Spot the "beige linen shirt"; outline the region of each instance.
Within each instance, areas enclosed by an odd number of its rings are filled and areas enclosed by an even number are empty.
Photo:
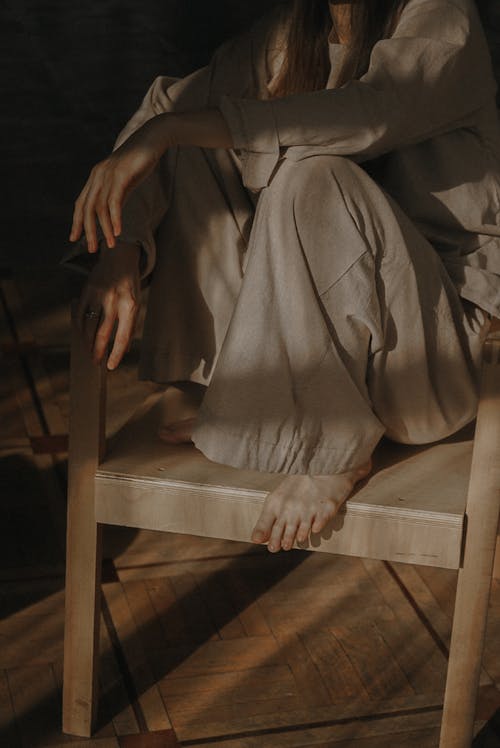
[[[368,72],[360,79],[334,89],[336,71],[344,51],[339,44],[330,44],[331,73],[326,89],[273,100],[271,87],[283,58],[287,11],[279,7],[244,34],[227,42],[218,49],[209,65],[180,80],[161,76],[154,81],[142,104],[118,138],[117,145],[149,118],[166,111],[188,111],[212,106],[219,107],[230,129],[242,163],[243,183],[251,190],[260,190],[268,184],[281,158],[301,159],[321,153],[349,157],[359,163],[390,193],[439,253],[461,296],[500,317],[500,131],[495,101],[496,85],[486,40],[473,0],[409,0],[392,37],[378,42],[373,49]],[[148,254],[144,274],[153,269],[155,254],[154,231],[168,205],[168,190],[159,188],[154,176],[134,192],[125,207],[122,239],[139,242]]]
[[[495,315],[500,315],[500,143],[498,117],[495,101],[496,86],[485,36],[473,0],[409,0],[392,37],[375,44],[367,73],[358,81],[352,81],[338,89],[329,89],[272,100],[241,99],[222,95],[220,107],[243,159],[243,179],[248,188],[259,189],[267,184],[281,155],[294,160],[325,153],[346,156],[364,165],[403,208],[439,252],[461,295]]]

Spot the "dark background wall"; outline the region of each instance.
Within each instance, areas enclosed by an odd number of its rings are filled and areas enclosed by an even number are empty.
[[[1,123],[0,156],[3,167],[1,211],[0,265],[36,270],[39,266],[57,262],[65,245],[73,203],[93,164],[108,153],[117,133],[138,105],[151,81],[159,74],[183,75],[204,64],[216,46],[265,10],[270,3],[263,0],[210,0],[62,0],[8,0],[1,3],[0,20],[0,119]]]
[[[137,106],[152,79],[159,74],[183,75],[205,63],[218,43],[243,27],[270,5],[269,0],[101,0],[2,0],[0,23],[0,102],[2,182],[1,211],[0,267],[37,271],[41,267],[56,263],[65,246],[73,202],[92,165],[109,151],[115,135]],[[500,0],[479,0],[485,17],[497,64],[500,69]]]

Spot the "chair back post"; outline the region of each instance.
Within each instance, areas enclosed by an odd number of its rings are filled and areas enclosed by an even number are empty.
[[[94,492],[94,476],[99,463],[103,459],[105,442],[105,402],[106,398],[105,365],[94,365],[88,344],[77,323],[76,304],[73,303],[70,378],[70,419],[68,477],[67,549],[66,566],[63,713],[63,731],[74,735],[91,736],[97,700],[97,668],[100,606],[101,548],[101,526],[95,521]]]
[[[465,543],[462,566],[459,571],[441,734],[440,748],[468,748],[471,744],[485,633],[500,510],[500,328],[494,324],[484,346],[479,404],[466,509]]]

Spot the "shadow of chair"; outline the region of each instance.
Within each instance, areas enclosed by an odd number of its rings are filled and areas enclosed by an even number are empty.
[[[90,737],[96,714],[97,692],[102,526],[107,524],[247,541],[267,494],[281,479],[281,475],[239,470],[209,461],[191,445],[167,446],[157,438],[158,397],[151,396],[129,421],[105,446],[105,368],[93,366],[86,344],[73,321],[70,392],[71,398],[63,708],[63,732]],[[414,447],[385,443],[376,449],[374,474],[362,484],[327,529],[300,547],[323,552],[448,568],[459,572],[439,748],[468,748],[471,744],[492,575],[500,576],[500,568],[494,569],[500,502],[500,320],[495,320],[484,348],[480,402],[475,432],[470,428],[433,445]],[[182,409],[182,402],[171,400],[171,409]]]

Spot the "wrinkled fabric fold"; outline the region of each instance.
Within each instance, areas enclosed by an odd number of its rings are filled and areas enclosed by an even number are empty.
[[[173,200],[159,235],[159,244],[169,249],[159,256],[152,282],[141,356],[141,377],[163,382],[188,379],[208,385],[193,438],[196,445],[209,459],[238,467],[274,472],[323,474],[344,471],[367,460],[382,435],[407,443],[424,443],[449,435],[475,417],[480,350],[488,322],[485,314],[472,306],[475,321],[472,325],[437,253],[398,206],[361,167],[346,158],[323,156],[281,162],[268,187],[256,199],[242,185],[239,159],[222,151],[209,152],[194,148],[180,150],[174,177]]]

